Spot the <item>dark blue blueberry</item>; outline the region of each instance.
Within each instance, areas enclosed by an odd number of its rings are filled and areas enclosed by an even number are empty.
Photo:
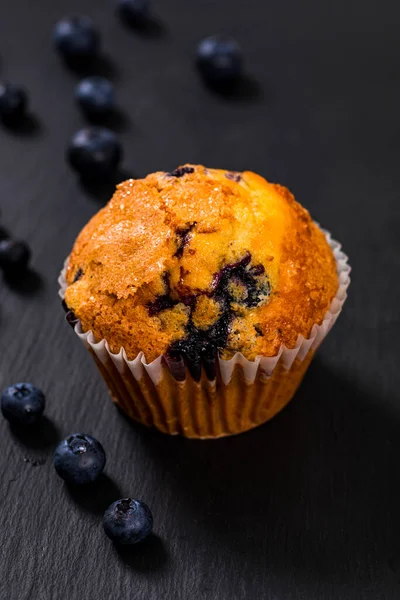
[[[143,26],[147,21],[149,17],[149,11],[150,5],[149,0],[118,0],[118,11],[122,19],[130,25],[135,26]]]
[[[4,121],[16,121],[20,119],[25,115],[28,105],[28,95],[24,88],[20,87],[20,86],[8,83],[2,83],[0,86],[0,115]]]
[[[12,423],[18,425],[31,425],[35,423],[43,413],[45,405],[45,396],[41,390],[29,383],[18,383],[5,389],[2,394],[1,399],[1,409],[4,417]]]
[[[77,17],[65,18],[57,22],[54,28],[53,35],[53,42],[60,53],[67,59],[85,59],[90,58],[96,55],[98,51],[100,43],[100,38],[99,34],[95,29],[92,21],[89,17],[83,16],[75,16]]]
[[[160,296],[159,296],[152,302],[147,305],[147,308],[150,316],[154,316],[163,311],[174,307],[178,302],[178,301],[171,298],[169,294],[165,294]]]
[[[104,513],[103,523],[105,532],[110,539],[117,543],[128,545],[137,543],[145,539],[151,533],[153,525],[153,516],[148,506],[144,503],[136,499],[126,498],[117,501],[111,504]]]
[[[26,243],[21,241],[9,240],[2,240],[0,243],[0,268],[6,273],[12,275],[22,272],[27,269],[31,254],[30,250]]]
[[[169,175],[174,177],[179,178],[183,177],[186,174],[191,174],[195,171],[194,167],[188,166],[183,166],[185,167],[181,167],[177,168],[170,173],[169,174]]]
[[[114,109],[115,101],[115,97],[114,88],[111,82],[106,78],[99,76],[93,76],[84,79],[77,85],[75,96],[78,103],[87,116],[95,118],[100,118],[108,115]]]
[[[93,437],[89,435],[77,433],[69,436],[57,445],[54,454],[54,466],[59,476],[68,483],[78,485],[90,483],[96,480],[103,470],[106,462],[106,457],[105,452],[101,444]]]
[[[218,36],[212,36],[202,40],[199,45],[197,51],[197,65],[204,78],[210,83],[216,85],[228,85],[238,80],[241,74],[242,66],[242,58],[240,48],[236,41],[228,37]]]
[[[115,133],[108,129],[103,127],[89,127],[80,130],[73,135],[67,150],[67,157],[71,165],[83,178],[94,179],[103,179],[115,174],[118,166],[122,158],[122,147]]]

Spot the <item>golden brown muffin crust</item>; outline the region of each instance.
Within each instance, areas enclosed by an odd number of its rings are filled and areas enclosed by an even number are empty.
[[[252,172],[234,173],[187,164],[171,173],[157,172],[141,180],[129,180],[120,184],[109,204],[95,215],[78,236],[68,262],[65,302],[80,320],[84,331],[92,330],[97,340],[106,339],[114,353],[123,347],[131,360],[142,350],[148,362],[167,352],[174,354],[190,345],[208,354],[213,348],[223,358],[229,358],[239,350],[250,360],[259,355],[274,356],[282,343],[293,348],[299,335],[308,336],[314,323],[321,323],[338,286],[335,259],[323,234],[286,188],[270,183]]]

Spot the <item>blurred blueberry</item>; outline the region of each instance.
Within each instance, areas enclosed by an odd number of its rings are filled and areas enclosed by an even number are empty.
[[[95,29],[92,21],[89,17],[83,16],[77,16],[75,17],[65,18],[57,22],[54,28],[53,35],[53,39],[55,46],[62,55],[67,59],[84,59],[92,57],[96,55],[98,51],[100,43],[100,38],[99,34]]]
[[[41,416],[44,410],[45,404],[45,397],[42,391],[30,383],[17,383],[5,389],[1,396],[1,409],[4,417],[13,424],[25,426],[34,424]]]
[[[82,109],[88,117],[97,118],[101,118],[106,116],[114,109],[115,101],[115,97],[114,88],[111,82],[106,78],[99,76],[94,76],[83,79],[77,86],[75,96],[77,101]]]
[[[202,40],[198,46],[197,51],[197,65],[199,70],[206,81],[214,85],[228,85],[237,81],[240,77],[242,69],[242,57],[240,48],[237,42],[232,38],[220,36],[211,36]]]
[[[118,0],[117,8],[120,16],[124,21],[130,25],[135,26],[142,26],[148,22],[150,5],[149,0]]]
[[[107,509],[104,514],[103,524],[106,535],[113,541],[120,544],[129,545],[137,543],[145,539],[151,533],[153,525],[153,516],[148,506],[144,503],[138,500],[129,498],[125,498],[112,503]]]
[[[24,88],[20,86],[8,83],[0,83],[0,115],[4,121],[16,121],[20,119],[25,115],[28,105],[28,95]]]
[[[87,434],[77,433],[69,436],[59,443],[54,452],[54,466],[56,471],[60,477],[70,484],[81,485],[90,483],[96,480],[103,471],[106,461],[106,457],[105,452],[101,444],[93,437]]]
[[[73,136],[67,149],[67,158],[72,167],[85,179],[104,179],[114,175],[122,158],[122,148],[118,138],[114,132],[104,127],[87,127],[76,132]]]

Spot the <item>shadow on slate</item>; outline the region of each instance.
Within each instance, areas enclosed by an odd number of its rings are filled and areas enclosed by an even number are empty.
[[[147,18],[143,23],[128,23],[125,19],[121,19],[121,23],[125,26],[125,28],[145,38],[152,39],[156,39],[165,38],[167,35],[167,29],[165,23],[157,17],[152,15]]]
[[[4,281],[13,291],[23,296],[27,296],[35,294],[41,291],[44,285],[41,275],[37,272],[31,269],[27,269],[23,274],[4,274]]]
[[[41,122],[37,116],[31,113],[28,113],[19,120],[14,122],[10,121],[3,121],[2,123],[5,129],[9,132],[13,134],[26,137],[39,138],[43,133],[43,126]]]
[[[100,181],[81,178],[79,182],[82,188],[86,194],[101,204],[106,204],[111,198],[115,191],[117,185],[121,182],[134,177],[132,173],[121,168],[113,177]]]
[[[240,104],[252,104],[264,101],[264,93],[263,89],[256,79],[247,74],[243,74],[238,81],[231,83],[226,83],[218,84],[214,82],[212,83],[203,78],[203,82],[206,88],[211,92],[219,96],[228,102]]]
[[[8,239],[10,239],[10,235],[9,233],[4,227],[0,226],[0,241]]]
[[[21,452],[24,462],[29,464],[34,467],[43,466],[52,455],[55,446],[59,438],[59,433],[54,423],[44,416],[35,424],[28,427],[19,427],[14,425],[10,425],[10,429],[12,437]]]
[[[107,127],[115,131],[120,133],[129,131],[131,127],[131,122],[129,118],[127,113],[116,107],[111,114],[105,117],[99,117],[88,115],[86,115],[86,119],[93,125]]]
[[[49,449],[56,445],[59,438],[59,433],[54,423],[45,416],[42,416],[40,420],[34,425],[25,427],[21,427],[14,425],[10,425],[10,429],[13,437],[22,447],[35,450],[44,450]]]
[[[127,565],[133,570],[139,572],[146,573],[162,569],[168,560],[168,553],[162,539],[153,533],[144,541],[133,546],[115,545],[115,549],[121,561]]]
[[[167,485],[171,487],[173,496],[195,515],[201,544],[217,542],[220,553],[225,546],[227,553],[237,552],[246,558],[248,576],[252,577],[252,564],[255,572],[265,563],[272,572],[291,565],[315,577],[345,577],[351,569],[367,568],[371,561],[388,566],[398,563],[400,572],[400,471],[398,467],[400,452],[400,422],[386,412],[379,399],[353,386],[351,382],[330,372],[316,358],[296,397],[283,412],[269,423],[245,434],[219,440],[189,440],[179,437],[170,437],[133,425],[156,468],[168,474]]]
[[[119,75],[118,68],[112,59],[110,59],[107,55],[101,54],[97,56],[85,59],[80,58],[78,59],[72,59],[64,58],[64,64],[79,77],[83,77],[95,75],[104,77],[110,80],[114,81],[118,80]]]
[[[102,473],[95,482],[87,485],[76,486],[65,483],[65,490],[69,497],[82,509],[87,512],[97,515],[102,515],[109,505],[122,497],[121,492],[118,487],[107,474]]]

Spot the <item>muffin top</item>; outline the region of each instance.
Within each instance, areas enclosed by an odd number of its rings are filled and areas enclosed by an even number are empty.
[[[320,324],[337,290],[338,282],[335,259],[324,235],[286,188],[269,182],[252,172],[237,173],[185,164],[170,173],[158,172],[139,180],[129,180],[119,185],[111,201],[91,219],[78,236],[68,261],[65,300],[67,306],[81,322],[83,331],[92,330],[96,340],[106,339],[112,352],[117,353],[122,346],[131,360],[142,350],[148,363],[163,353],[173,359],[182,358],[199,362],[218,356],[227,360],[239,351],[250,361],[258,355],[275,356],[282,344],[289,348],[294,346],[299,335],[308,336],[314,323]]]

